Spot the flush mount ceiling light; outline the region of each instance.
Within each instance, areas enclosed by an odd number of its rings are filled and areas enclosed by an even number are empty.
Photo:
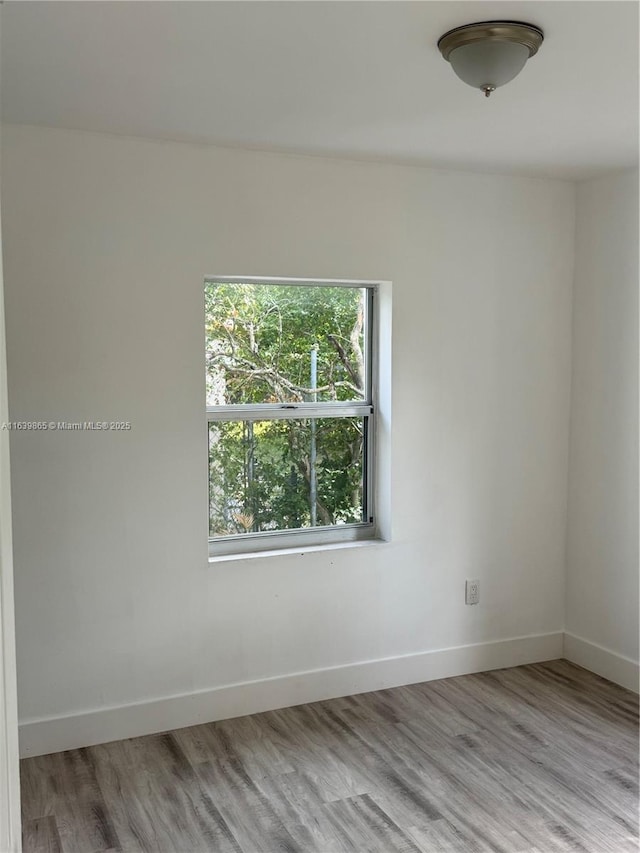
[[[445,60],[449,61],[456,75],[466,83],[481,90],[487,98],[497,88],[507,83],[518,75],[528,59],[537,52],[544,38],[542,30],[532,24],[510,21],[487,21],[462,26],[448,31],[438,40],[438,47]]]

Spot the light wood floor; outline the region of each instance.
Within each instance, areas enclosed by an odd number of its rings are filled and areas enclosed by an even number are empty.
[[[369,693],[22,761],[24,853],[114,851],[168,853],[355,853],[555,853],[624,853],[638,850],[638,704],[636,695],[562,660]]]

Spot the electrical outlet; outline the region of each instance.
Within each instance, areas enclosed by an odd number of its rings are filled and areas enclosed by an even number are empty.
[[[479,603],[479,580],[467,580],[465,586],[465,603],[468,605],[474,605]]]

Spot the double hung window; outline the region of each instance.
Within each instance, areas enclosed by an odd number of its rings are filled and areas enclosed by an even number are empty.
[[[208,426],[209,524],[210,555],[215,555],[315,545],[373,537],[374,529],[373,489],[375,286],[351,282],[213,278],[205,281],[206,371],[206,414]]]

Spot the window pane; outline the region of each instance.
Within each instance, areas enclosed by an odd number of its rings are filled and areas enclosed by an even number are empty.
[[[364,437],[367,418],[348,417],[248,422],[249,421],[209,422],[209,512],[211,537],[279,530],[287,530],[362,522],[365,518],[363,479],[364,463]]]
[[[366,288],[249,284],[205,282],[207,388],[207,405],[317,402],[328,401],[359,401],[365,399],[365,360]]]

